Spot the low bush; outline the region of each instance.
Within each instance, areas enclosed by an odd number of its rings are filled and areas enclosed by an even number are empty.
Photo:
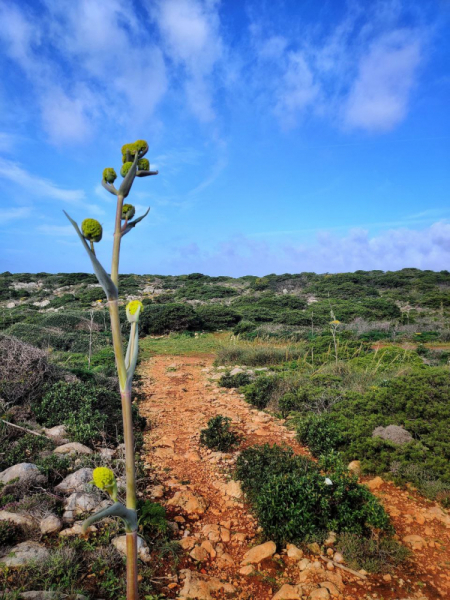
[[[229,452],[239,443],[239,436],[234,432],[230,430],[230,425],[231,419],[222,415],[218,415],[208,420],[208,427],[200,431],[200,443],[215,451],[224,452]]]
[[[279,348],[275,346],[265,346],[261,345],[255,346],[245,346],[231,345],[220,348],[217,353],[216,364],[221,365],[235,365],[237,364],[249,366],[269,366],[278,364],[297,359],[304,355],[304,349],[301,347],[289,347]]]
[[[0,398],[4,399],[8,404],[15,404],[19,402],[23,405],[40,397],[46,384],[54,383],[63,376],[61,371],[49,361],[47,353],[17,339],[9,336],[0,335]]]
[[[283,392],[281,392],[283,381],[280,376],[262,376],[257,378],[254,382],[244,387],[244,392],[246,401],[260,409],[264,409],[272,402]]]
[[[363,569],[372,573],[390,573],[396,567],[405,561],[412,554],[409,550],[391,537],[382,536],[378,538],[366,538],[354,533],[344,533],[339,536],[337,548],[345,557],[346,563],[352,568],[358,570]]]
[[[91,444],[106,437],[110,441],[122,440],[123,428],[121,406],[121,401],[119,393],[102,386],[82,383],[69,384],[60,382],[49,388],[40,400],[33,403],[32,408],[38,421],[48,427],[64,423],[68,426],[68,431],[75,441],[86,444]],[[146,420],[139,416],[137,409],[133,404],[134,421],[137,427],[142,429]]]
[[[1,520],[0,523],[0,547],[15,545],[19,542],[23,535],[23,531],[22,527],[15,523],[10,521],[5,521]]]
[[[296,543],[312,540],[321,540],[327,531],[346,532],[369,536],[373,530],[391,531],[390,519],[379,502],[366,487],[359,485],[356,477],[340,464],[336,465],[334,470],[325,477],[321,472],[318,466],[309,459],[293,456],[291,452],[265,445],[247,449],[238,457],[236,475],[242,481],[244,489],[253,503],[255,512],[267,538],[281,545],[290,542]]]
[[[207,305],[198,307],[196,311],[199,318],[202,329],[209,331],[214,331],[226,329],[234,327],[241,319],[241,316],[231,308],[217,304],[215,305]]]
[[[227,388],[236,388],[250,384],[253,378],[246,372],[242,372],[234,375],[227,373],[222,376],[219,381],[219,386]]]
[[[334,418],[328,414],[317,415],[311,414],[299,422],[297,429],[297,433],[299,441],[307,445],[312,454],[317,457],[321,455],[337,449],[343,442],[343,437],[339,428],[336,424]]]
[[[38,436],[31,434],[25,434],[14,442],[7,448],[5,448],[5,452],[0,453],[0,471],[19,463],[26,462],[34,462],[34,459],[37,458],[40,453],[46,450],[52,450],[54,446],[53,442],[44,437]]]
[[[142,335],[159,335],[171,332],[179,332],[189,330],[195,330],[200,328],[199,318],[193,308],[189,305],[173,303],[155,304],[146,305],[140,317],[139,330]]]
[[[139,529],[144,535],[148,536],[152,539],[166,533],[168,530],[168,523],[165,509],[161,504],[152,502],[149,500],[139,500],[137,508],[138,509],[139,521],[138,520]]]

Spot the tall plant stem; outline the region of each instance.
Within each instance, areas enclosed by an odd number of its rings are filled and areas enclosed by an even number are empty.
[[[118,305],[118,299],[109,300],[109,308],[114,349],[118,374],[122,405],[126,469],[126,508],[136,511],[135,459],[134,454],[134,443],[131,396],[131,382],[127,385],[127,373],[123,350]],[[137,531],[131,532],[127,531],[126,536],[127,560],[127,600],[138,600],[137,572]],[[111,279],[118,288],[118,278],[121,235],[121,223],[123,200],[123,196],[118,195],[111,273]]]

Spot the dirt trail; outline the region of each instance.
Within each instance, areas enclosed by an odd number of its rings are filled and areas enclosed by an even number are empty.
[[[402,490],[389,483],[376,480],[369,482],[391,515],[398,535],[413,547],[413,556],[409,562],[391,576],[369,575],[364,579],[342,570],[317,554],[306,551],[302,561],[287,558],[285,553],[277,554],[241,572],[243,555],[250,547],[260,542],[258,527],[242,497],[239,486],[228,475],[235,462],[234,455],[210,452],[199,445],[199,433],[210,418],[218,414],[230,417],[244,439],[244,446],[265,442],[290,445],[297,453],[307,454],[306,450],[295,441],[294,434],[284,427],[283,422],[253,408],[244,401],[237,391],[219,388],[213,380],[212,358],[208,355],[191,356],[156,356],[140,367],[146,399],[140,406],[141,413],[152,421],[152,429],[146,434],[144,460],[155,473],[159,481],[146,493],[166,505],[170,516],[178,525],[180,538],[185,554],[179,569],[180,578],[164,591],[169,597],[206,599],[228,597],[261,600],[272,599],[282,584],[289,584],[290,588],[285,588],[286,595],[277,595],[276,600],[283,598],[304,598],[354,600],[363,598],[394,599],[450,599],[450,517],[437,505],[419,497],[409,490]]]

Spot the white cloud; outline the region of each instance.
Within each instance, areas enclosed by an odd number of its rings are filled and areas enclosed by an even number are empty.
[[[73,204],[77,204],[85,200],[85,192],[82,190],[70,190],[61,188],[54,183],[46,179],[33,175],[28,172],[15,162],[0,158],[0,178],[7,180],[15,184],[24,189],[33,196],[48,198],[62,201]]]
[[[214,69],[223,56],[224,48],[220,30],[220,22],[218,12],[218,2],[214,0],[156,0],[156,11],[151,11],[160,29],[165,53],[175,64],[185,68],[187,76],[185,83],[185,90],[190,108],[196,117],[203,121],[211,121],[215,115],[212,105],[212,99],[213,95],[211,77]]]
[[[407,112],[409,97],[415,82],[416,72],[421,60],[421,42],[417,32],[410,30],[397,30],[376,40],[371,46],[366,55],[361,58],[358,75],[351,88],[344,110],[344,119],[347,126],[377,131],[386,131],[391,129],[405,118]]]
[[[1,212],[1,220],[3,224],[9,221],[13,221],[17,219],[22,219],[27,218],[31,215],[32,209],[31,207],[17,207],[19,208],[14,208],[3,210]]]
[[[442,221],[420,230],[401,228],[388,230],[376,235],[371,235],[365,230],[356,228],[349,231],[342,237],[323,231],[317,233],[316,240],[312,242],[293,241],[282,243],[273,243],[266,240],[256,240],[240,235],[219,243],[217,247],[211,250],[190,244],[181,248],[173,249],[172,254],[165,265],[165,271],[184,273],[198,271],[213,275],[225,274],[240,276],[247,274],[264,275],[268,273],[297,273],[302,271],[327,272],[351,272],[357,270],[396,270],[408,267],[437,270],[448,269],[450,262],[450,223]]]

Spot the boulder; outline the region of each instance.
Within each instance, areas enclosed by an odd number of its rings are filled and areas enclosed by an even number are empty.
[[[382,478],[378,476],[375,477],[375,478],[371,480],[366,483],[367,487],[372,491],[379,488],[383,485],[384,482]]]
[[[25,566],[31,562],[40,562],[49,557],[49,550],[37,542],[33,541],[27,541],[19,544],[10,549],[8,553],[0,558],[0,564],[10,567],[20,567]]]
[[[78,536],[82,535],[82,526],[83,522],[82,521],[78,521],[70,528],[63,529],[59,534],[62,537],[67,537]],[[87,532],[96,532],[97,528],[93,525],[87,529]]]
[[[51,428],[44,428],[44,432],[46,436],[50,438],[51,440],[56,441],[62,444],[70,443],[67,437],[67,431],[65,425],[58,425]]]
[[[179,594],[178,598],[181,600],[212,600],[213,598],[211,594],[213,592],[221,592],[225,594],[234,594],[236,590],[232,584],[225,583],[214,577],[202,577],[199,573],[184,569],[180,574],[185,577],[184,585]]]
[[[269,541],[265,543],[254,547],[247,551],[244,556],[242,560],[242,565],[253,564],[257,564],[263,561],[264,559],[269,558],[275,554],[276,550],[276,545],[273,541]]]
[[[9,521],[21,526],[30,527],[34,526],[34,520],[30,515],[14,513],[2,510],[0,510],[0,521]]]
[[[293,544],[287,544],[286,548],[288,557],[297,561],[301,560],[303,557],[303,551]]]
[[[390,425],[386,427],[379,426],[373,430],[372,437],[379,437],[383,439],[391,442],[398,445],[403,445],[413,441],[413,437],[410,432],[409,432],[401,426],[394,425]]]
[[[93,450],[86,446],[80,443],[76,442],[70,442],[57,447],[54,452],[58,454],[92,454]]]
[[[284,584],[280,589],[272,598],[272,600],[301,600],[302,596],[302,587],[298,585],[292,585]]]
[[[217,482],[213,484],[215,488],[222,492],[223,494],[232,498],[241,499],[243,494],[240,482],[232,480],[227,483],[221,482]]]
[[[185,490],[185,491],[176,492],[173,498],[166,503],[170,506],[175,506],[181,508],[188,514],[192,514],[199,515],[203,514],[206,510],[207,506],[206,502],[202,496],[193,493],[189,491]]]
[[[39,484],[43,484],[48,480],[40,471],[36,465],[29,463],[20,463],[6,469],[0,473],[0,483],[7,484],[14,480],[18,479],[20,483],[24,483],[28,485]]]
[[[48,534],[56,533],[62,530],[63,524],[61,519],[57,515],[51,514],[41,520],[40,525],[40,530],[43,535]]]
[[[191,559],[192,557],[195,561],[202,562],[208,560],[209,556],[209,554],[207,550],[203,547],[196,545],[190,553]]]
[[[63,515],[63,522],[70,523],[74,521],[75,517],[83,514],[96,512],[111,504],[112,503],[108,500],[99,501],[98,496],[93,494],[85,493],[75,492],[66,499],[64,506],[65,511]]]
[[[361,463],[359,460],[355,460],[350,462],[347,468],[358,477],[361,475]]]
[[[89,468],[82,468],[69,475],[60,482],[55,488],[56,492],[65,493],[81,492],[85,490],[86,485],[92,481],[93,475],[93,469]]]
[[[151,560],[149,549],[145,541],[139,536],[137,538],[137,547],[139,558],[144,562],[150,562]],[[126,535],[122,535],[114,538],[111,542],[112,544],[122,556],[126,556]]]

